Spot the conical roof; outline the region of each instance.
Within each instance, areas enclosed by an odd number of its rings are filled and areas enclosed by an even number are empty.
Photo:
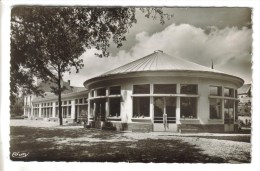
[[[144,57],[129,63],[100,75],[100,77],[117,74],[123,74],[132,72],[151,71],[166,71],[183,70],[188,71],[186,70],[193,71],[200,71],[213,72],[222,73],[222,72],[200,65],[196,63],[191,62],[184,59],[173,56],[168,55],[164,53],[160,50],[158,50],[153,53]]]
[[[88,86],[93,83],[99,81],[114,78],[120,78],[120,75],[124,75],[124,79],[127,73],[128,74],[132,74],[142,73],[146,74],[150,71],[154,74],[158,71],[159,74],[161,71],[172,72],[175,74],[179,74],[183,72],[187,72],[190,74],[192,70],[194,74],[204,74],[204,76],[206,76],[205,74],[214,74],[218,75],[218,78],[222,77],[224,79],[234,79],[238,82],[239,88],[244,82],[241,78],[218,71],[193,62],[188,61],[184,59],[173,56],[168,55],[164,53],[160,50],[158,50],[153,53],[144,57],[134,61],[126,64],[120,67],[116,68],[101,75],[87,80],[84,82],[84,86],[88,89]],[[207,75],[207,77],[211,77],[213,75]]]

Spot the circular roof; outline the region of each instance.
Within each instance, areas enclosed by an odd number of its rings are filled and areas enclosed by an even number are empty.
[[[164,53],[160,50],[156,50],[151,54],[139,59],[112,70],[105,73],[99,76],[100,77],[117,74],[123,74],[131,72],[150,71],[164,71],[181,70],[202,71],[213,72],[222,73],[222,72],[203,66],[180,58],[168,55]]]
[[[152,72],[161,71],[168,71],[172,72],[176,71],[180,71],[193,72],[191,71],[202,73],[200,72],[210,73],[214,73],[227,76],[235,77],[216,70],[214,69],[209,68],[187,60],[166,54],[161,50],[160,50],[153,51],[155,52],[144,57],[114,69],[98,76],[90,79],[84,82],[84,86],[85,85],[95,80],[98,80],[102,78],[123,75],[133,73],[146,73],[150,71]],[[238,79],[242,82],[244,81],[240,78],[236,77]]]

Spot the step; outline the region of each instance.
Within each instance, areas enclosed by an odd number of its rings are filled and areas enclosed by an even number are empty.
[[[144,132],[145,133],[150,132],[152,131],[148,128],[134,128],[133,127],[132,132]]]
[[[179,132],[182,133],[197,133],[198,131],[198,129],[194,128],[182,128],[184,129],[179,129]]]

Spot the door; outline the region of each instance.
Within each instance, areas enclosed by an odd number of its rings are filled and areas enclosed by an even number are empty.
[[[105,120],[105,111],[106,113],[105,109],[106,99],[97,99],[96,102],[95,117],[95,128],[101,128],[101,122],[104,122]]]
[[[166,131],[177,132],[176,117],[176,97],[154,97],[154,131]]]
[[[233,132],[234,130],[234,100],[224,100],[224,131],[227,132]]]

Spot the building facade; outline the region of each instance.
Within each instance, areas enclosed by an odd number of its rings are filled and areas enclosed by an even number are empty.
[[[182,132],[232,132],[237,130],[238,97],[237,93],[237,89],[242,86],[244,82],[241,78],[223,73],[213,69],[179,58],[168,55],[159,50],[151,54],[96,77],[89,79],[84,82],[85,90],[77,92],[72,92],[62,95],[62,112],[65,123],[76,122],[81,115],[87,115],[89,127],[102,128],[111,127],[117,130],[126,131],[159,131]],[[43,98],[33,98],[28,116],[37,119],[54,120],[58,120],[57,97],[52,94]]]
[[[210,132],[226,132],[235,131],[237,126],[237,108],[238,104],[237,93],[237,89],[242,86],[244,81],[240,78],[230,75],[178,58],[170,56],[160,51],[155,52],[140,59],[88,80],[84,82],[84,85],[89,92],[88,105],[89,124],[102,127],[105,123],[109,122],[118,130],[125,130],[134,131],[138,130],[183,132],[187,131]]]
[[[54,84],[49,82],[42,82],[37,86],[45,92],[44,97],[37,97],[34,95],[29,95],[24,97],[24,115],[30,119],[40,120],[53,121],[58,121],[59,115],[58,117],[59,112],[58,105],[58,97],[51,92],[51,86],[54,86]],[[62,82],[62,86],[66,87],[65,91],[63,91],[62,96],[62,116],[64,123],[70,123],[79,122],[83,118],[87,117],[88,107],[88,91],[83,87],[76,87],[70,86],[70,81],[66,82]]]

